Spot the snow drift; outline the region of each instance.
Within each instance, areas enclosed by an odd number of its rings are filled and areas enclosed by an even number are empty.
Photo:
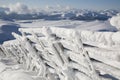
[[[112,17],[110,21],[111,25],[115,26],[119,31],[120,29],[120,13],[118,14],[117,15],[117,16]]]

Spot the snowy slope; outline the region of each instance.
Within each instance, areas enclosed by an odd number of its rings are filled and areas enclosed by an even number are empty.
[[[25,23],[30,21],[17,21],[16,23],[20,24],[21,27],[43,27],[44,26],[53,27],[68,28],[74,28],[82,30],[86,30],[97,31],[117,31],[117,29],[110,24],[108,19],[108,21],[97,21],[99,20],[93,21],[87,21],[89,22],[83,21],[78,21],[64,20],[54,21],[50,21],[46,20],[48,21],[44,20],[46,21],[42,20],[38,20],[34,21],[30,23]]]
[[[93,21],[87,21],[89,22],[83,21],[79,21],[63,20],[54,21],[46,20],[18,20],[14,22],[1,20],[0,23],[0,43],[4,41],[14,39],[11,33],[14,32],[19,33],[17,34],[21,34],[18,32],[18,28],[23,27],[28,27],[26,28],[30,27],[30,28],[47,26],[48,27],[53,27],[66,28],[70,28],[82,30],[98,31],[111,31],[113,32],[118,30],[110,24],[108,19],[108,21],[97,21],[99,20]]]
[[[37,27],[37,28],[45,26],[50,27],[56,27],[70,29],[75,29],[79,31],[86,30],[98,32],[99,31],[103,32],[105,31],[110,32],[114,32],[118,30],[113,26],[119,25],[119,23],[120,22],[116,22],[116,20],[118,21],[119,18],[115,17],[114,16],[111,20],[112,26],[109,22],[109,20],[103,21],[96,20],[92,21],[83,21],[73,20],[75,21],[69,20],[60,20],[56,21],[46,20],[41,19],[43,20],[14,20],[14,22],[10,21],[0,20],[0,43],[3,43],[5,41],[14,39],[11,33],[14,32],[18,33],[19,34],[20,34],[18,30],[20,27],[29,28],[33,28]],[[0,58],[0,80],[37,80],[39,79],[35,79],[33,75],[29,75],[34,73],[31,72],[30,74],[28,71],[28,73],[22,69],[22,66],[17,64],[18,63],[12,62],[9,63],[10,59],[7,63],[7,60],[1,60],[4,58]],[[85,48],[91,50],[91,53],[92,51],[91,47],[89,48]],[[30,49],[30,46],[26,45],[28,46],[27,49]],[[86,35],[88,35],[87,39],[88,37],[89,39],[89,36],[86,32]],[[102,56],[106,56],[105,54],[102,54]],[[94,55],[92,54],[93,59],[94,57]],[[120,56],[117,56],[118,61],[119,60],[118,57]],[[115,56],[115,61],[116,59],[116,54]],[[101,58],[99,56],[97,57],[100,58],[101,61]],[[110,56],[108,55],[107,55],[108,58]],[[14,63],[14,65],[12,64],[10,63]],[[65,17],[65,15],[62,16]],[[77,60],[74,58],[73,58],[73,59]],[[114,57],[113,55],[112,58]],[[57,63],[57,58],[56,61]],[[95,15],[94,13],[93,15]],[[109,15],[111,15],[110,13]],[[78,14],[77,16],[79,16]],[[117,66],[119,66],[118,64]],[[116,40],[116,37],[115,38]],[[33,52],[34,54],[34,51]],[[58,61],[59,63],[59,60]],[[107,64],[107,61],[106,62]]]

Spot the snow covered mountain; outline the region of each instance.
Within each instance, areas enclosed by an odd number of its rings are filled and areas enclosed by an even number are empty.
[[[1,27],[0,32],[3,34],[7,33],[10,34],[9,30],[12,27],[7,25],[11,25],[20,24],[17,26],[23,27],[25,28],[20,28],[19,30],[22,34],[23,35],[15,34],[18,32],[11,34],[17,39],[13,40],[4,42],[0,47],[0,80],[119,80],[120,78],[119,74],[120,72],[120,61],[120,49],[119,51],[120,43],[120,32],[112,32],[113,29],[114,30],[119,27],[119,15],[110,19],[112,26],[110,25],[109,21],[93,21],[89,22],[83,21],[79,21],[63,20],[55,21],[33,20],[18,20],[14,22],[6,21],[0,21],[1,23],[0,27]],[[10,31],[13,32],[17,31],[15,27],[11,29],[16,31]],[[101,30],[106,30],[106,32],[98,32]],[[48,26],[46,27],[42,27],[41,29],[41,26]],[[114,27],[113,26],[117,26],[116,28]],[[37,28],[34,27],[39,27]],[[58,28],[55,27],[60,27]],[[2,38],[5,36],[1,37]]]
[[[120,34],[118,30],[120,29],[120,18],[119,11],[115,10],[103,10],[99,11],[74,9],[67,7],[64,9],[59,6],[58,10],[51,7],[46,7],[48,8],[44,10],[38,9],[39,10],[31,9],[25,5],[19,3],[15,5],[11,5],[8,7],[0,7],[0,80],[119,80],[120,78],[120,62],[119,64],[120,58],[120,49],[119,51],[120,43]],[[117,14],[119,16],[113,16]]]
[[[70,8],[64,9],[65,10],[59,8],[57,9],[51,8],[53,9],[30,9],[25,5],[20,4],[16,4],[16,6],[4,7],[0,7],[0,19],[9,20],[24,20],[37,19],[52,20],[62,20],[60,19],[65,20],[65,19],[76,20],[106,20],[117,14],[120,11],[114,10],[104,10],[98,11],[92,10],[88,10],[72,9],[68,9]]]

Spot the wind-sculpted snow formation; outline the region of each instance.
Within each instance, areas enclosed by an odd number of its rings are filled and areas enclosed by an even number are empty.
[[[112,37],[116,36],[120,36],[119,32],[101,32],[83,31],[72,30],[74,29],[54,28],[55,27],[48,28],[42,27],[44,28],[20,28],[20,32],[22,33],[22,36],[15,33],[13,33],[13,35],[16,39],[17,40],[8,41],[1,45],[1,55],[6,58],[10,58],[14,61],[15,60],[14,64],[15,63],[20,64],[22,65],[16,65],[19,67],[15,68],[10,66],[8,67],[4,64],[0,64],[4,66],[5,66],[4,69],[0,68],[2,73],[0,73],[2,75],[4,75],[0,78],[4,80],[3,76],[8,77],[11,73],[13,76],[17,76],[20,77],[20,75],[26,76],[20,79],[23,80],[27,79],[32,80],[115,80],[120,79],[120,62],[119,58],[120,54],[119,47],[120,46],[119,41],[120,40],[116,41],[115,37],[113,41]],[[15,77],[12,78],[8,80],[13,80],[17,78]],[[10,68],[9,73],[7,68]],[[109,74],[109,77],[104,76]],[[34,76],[29,74],[33,74],[34,71]],[[13,68],[16,71],[12,71]],[[26,71],[21,71],[21,69]],[[17,74],[13,74],[16,73],[17,71]],[[115,35],[114,36],[110,36],[113,35]],[[9,79],[4,79],[7,80]]]
[[[49,27],[42,27],[40,28],[20,28],[19,31],[20,31],[22,35],[13,32],[12,35],[17,39],[13,40],[4,42],[0,47],[0,80],[120,80],[120,49],[119,51],[120,45],[120,40],[119,35],[120,37],[120,32],[100,32],[84,30],[70,29],[63,28]],[[111,20],[115,18],[117,17],[113,17]]]
[[[120,30],[120,13],[118,14],[116,14],[118,15],[111,18],[110,23],[118,29]]]

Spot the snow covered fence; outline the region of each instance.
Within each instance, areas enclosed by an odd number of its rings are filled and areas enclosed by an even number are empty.
[[[104,77],[105,73],[106,74],[110,75],[118,79],[120,79],[120,67],[119,57],[120,53],[119,48],[119,41],[115,41],[116,39],[112,40],[113,35],[118,35],[119,37],[119,32],[113,33],[115,32],[107,32],[103,33],[101,32],[81,31],[74,30],[70,29],[58,28],[21,28],[20,30],[22,34],[22,36],[19,35],[14,33],[13,34],[16,39],[16,40],[8,42],[6,42],[0,47],[3,51],[8,57],[13,56],[15,57],[18,62],[18,63],[23,64],[24,69],[31,71],[35,71],[38,75],[50,80],[58,80],[56,79],[65,80],[112,80],[109,78]]]
[[[82,69],[80,69],[84,72],[82,73],[74,68],[73,63],[74,65],[74,63],[71,58],[73,57],[68,53],[68,54],[64,54],[64,49],[58,40],[60,39],[56,37],[53,33],[52,35],[51,29],[50,31],[49,28],[45,28],[42,33],[42,35],[38,35],[40,36],[44,36],[43,38],[45,42],[46,41],[48,42],[43,43],[41,39],[40,41],[38,37],[33,31],[30,31],[29,35],[23,36],[27,38],[27,40],[30,40],[29,44],[27,44],[28,46],[25,48],[30,48],[28,50],[33,53],[35,54],[36,53],[32,47],[32,46],[30,47],[31,42],[32,43],[36,44],[38,46],[36,47],[37,46],[35,46],[38,51],[43,52],[39,55],[42,57],[41,62],[43,62],[43,64],[47,67],[47,71],[51,71],[49,72],[55,75],[57,75],[60,80],[75,80],[79,79],[78,80],[82,78],[84,80],[84,79],[89,80],[94,80],[92,79],[101,80],[101,79],[98,75],[93,66],[86,52],[87,51],[83,51],[86,50],[80,47],[83,47],[81,42],[76,38],[75,41],[79,42],[75,44],[79,44],[82,45],[77,47],[81,49],[79,50],[83,52],[82,53],[81,55],[78,51],[78,55],[82,57],[83,57],[83,62],[80,63],[84,65],[83,67],[82,65],[83,71]],[[32,39],[28,37],[31,33],[32,35],[35,40]],[[21,30],[20,30],[22,33],[22,35],[24,35],[27,33],[25,32]],[[45,40],[44,37],[47,38]],[[75,59],[75,57],[72,58]],[[26,40],[25,42],[27,43]],[[37,48],[38,47],[39,47],[39,49]],[[44,72],[46,72],[45,70]],[[48,74],[47,72],[46,74]],[[84,74],[85,72],[85,76]],[[83,63],[84,62],[86,63]],[[79,67],[79,64],[78,65]],[[87,71],[89,72],[86,72]],[[45,78],[45,75],[44,76]]]
[[[81,30],[77,30],[77,31],[81,37],[81,39],[84,44],[88,44],[94,46],[101,47],[102,48],[106,48],[111,49],[109,48],[113,49],[112,48],[114,49],[119,47],[120,45],[120,37],[119,39],[120,35],[120,32],[97,32],[91,31]],[[57,35],[57,36],[61,38],[65,38],[66,36],[66,39],[71,39],[71,37],[74,31],[74,29],[70,29],[62,28],[51,27],[52,32]],[[43,30],[40,28],[31,28],[27,29],[29,28],[24,28],[23,31],[25,31],[27,33],[28,32],[29,34],[30,31],[34,31],[39,34],[41,33],[39,32],[43,33],[41,31]]]

